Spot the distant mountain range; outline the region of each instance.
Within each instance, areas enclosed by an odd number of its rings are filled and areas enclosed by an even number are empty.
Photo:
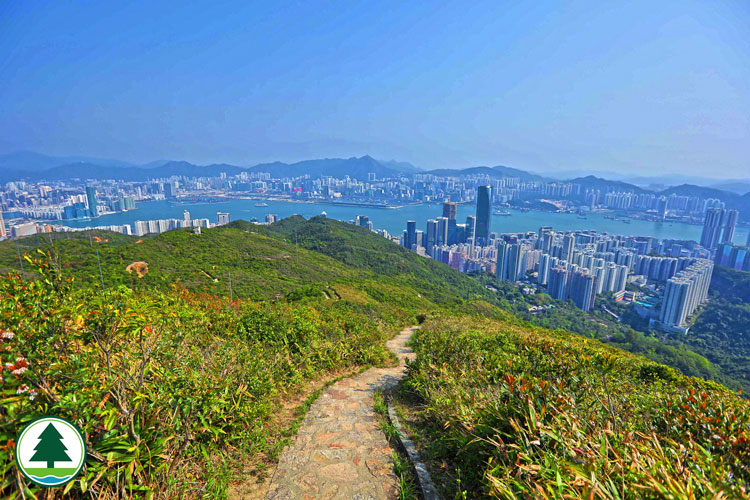
[[[405,162],[377,160],[369,156],[361,157],[307,160],[289,164],[281,162],[268,163],[247,167],[224,164],[214,164],[201,166],[182,161],[158,161],[140,165],[114,160],[83,157],[53,157],[31,152],[20,152],[0,156],[0,182],[5,182],[22,179],[31,181],[46,180],[52,181],[74,179],[113,179],[125,181],[144,181],[175,176],[206,177],[215,176],[220,174],[235,175],[241,172],[268,172],[275,177],[296,177],[306,175],[316,178],[323,176],[347,177],[366,180],[369,173],[375,173],[379,178],[413,174],[420,171],[417,167]]]
[[[134,167],[151,168],[167,164],[168,160],[159,160],[140,165],[114,159],[105,159],[82,156],[56,157],[29,151],[20,151],[3,155],[0,155],[0,170],[12,170],[20,172],[34,172],[48,170],[58,166],[79,163],[83,163],[90,164],[102,167],[110,167],[129,168]]]
[[[330,176],[340,178],[347,176],[365,181],[371,172],[379,178],[413,175],[419,173],[441,176],[454,176],[485,175],[491,178],[516,177],[524,181],[553,181],[554,179],[523,170],[506,166],[480,166],[461,169],[440,169],[424,171],[409,163],[392,160],[378,160],[370,156],[306,160],[294,163],[273,162],[247,167],[225,164],[197,165],[184,161],[174,161],[160,160],[140,165],[112,159],[101,159],[86,157],[56,157],[26,151],[0,155],[0,183],[23,179],[32,181],[47,180],[51,181],[77,179],[112,179],[126,181],[145,181],[176,176],[197,177],[213,177],[223,173],[234,175],[244,172],[268,172],[274,177],[297,177],[305,175],[315,178]],[[750,180],[715,182],[715,186],[684,183],[661,190],[668,177],[633,177],[633,183],[590,175],[566,180],[591,189],[630,191],[637,193],[649,192],[664,195],[676,194],[722,199],[728,207],[742,210],[744,218],[750,217],[750,192],[742,191],[741,186],[750,186]],[[688,177],[674,176],[673,180],[680,181]],[[711,179],[695,178],[706,182]]]

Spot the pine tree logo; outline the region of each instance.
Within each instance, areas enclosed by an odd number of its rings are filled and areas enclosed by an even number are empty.
[[[67,449],[62,440],[62,435],[58,432],[53,423],[50,422],[39,436],[39,442],[34,449],[36,453],[31,459],[33,461],[39,461],[46,462],[49,469],[54,469],[54,461],[59,461],[70,462],[70,457],[66,454]]]
[[[80,472],[85,462],[86,452],[85,442],[81,433],[75,425],[60,417],[43,417],[28,424],[22,431],[17,440],[15,450],[17,465],[25,477],[37,484],[48,487],[61,486],[74,479]]]

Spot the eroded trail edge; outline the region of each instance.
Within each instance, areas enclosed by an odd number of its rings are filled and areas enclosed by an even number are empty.
[[[373,408],[373,395],[376,390],[386,390],[394,386],[405,374],[405,359],[413,359],[414,354],[406,345],[417,327],[408,327],[387,343],[387,347],[399,357],[399,366],[391,368],[373,368],[355,377],[339,381],[327,389],[311,407],[295,439],[283,451],[266,496],[268,500],[322,500],[335,499],[372,500],[398,498],[397,478],[393,472],[392,449],[379,427]]]

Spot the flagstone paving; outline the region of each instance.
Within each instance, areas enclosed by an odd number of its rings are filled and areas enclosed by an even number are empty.
[[[339,381],[327,389],[311,407],[295,439],[283,451],[266,496],[267,500],[318,500],[341,499],[364,500],[395,499],[398,493],[397,478],[393,471],[392,449],[379,427],[373,408],[373,392],[393,387],[405,374],[405,359],[413,359],[414,354],[406,345],[417,326],[405,329],[386,345],[399,357],[400,366],[392,368],[372,368],[355,377]]]

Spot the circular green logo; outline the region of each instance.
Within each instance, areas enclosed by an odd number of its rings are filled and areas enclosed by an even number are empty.
[[[86,445],[82,434],[75,425],[65,419],[49,416],[37,419],[28,424],[21,432],[16,442],[15,451],[17,465],[26,478],[37,484],[46,487],[54,487],[63,485],[73,480],[80,472],[85,462],[86,454]]]

